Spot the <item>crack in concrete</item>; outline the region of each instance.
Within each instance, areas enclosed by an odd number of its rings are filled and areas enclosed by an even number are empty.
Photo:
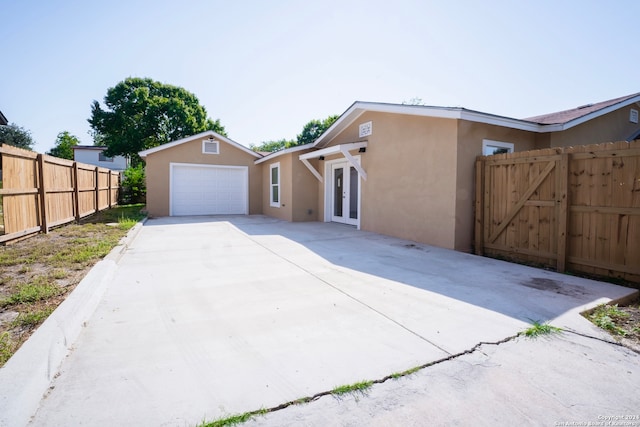
[[[639,350],[619,342],[605,339],[605,338],[596,337],[591,335],[581,333],[577,331],[570,329],[561,329],[565,332],[571,333],[575,335],[599,341],[628,349],[636,353],[640,354]]]
[[[475,352],[484,345],[500,345],[511,341],[522,335],[519,333],[494,342],[488,342],[482,341],[478,343],[471,348],[455,354],[450,354],[449,356],[426,363],[399,373],[391,374],[375,380],[367,381],[371,386],[375,384],[381,384],[392,379],[398,379],[415,373],[429,367],[453,360],[465,355],[471,354]],[[242,415],[247,417],[246,421],[255,416],[264,415],[285,409],[292,406],[313,402],[323,397],[336,395],[333,390],[330,390],[317,393],[311,396],[301,398],[272,407],[248,412]],[[355,389],[353,393],[358,392]]]

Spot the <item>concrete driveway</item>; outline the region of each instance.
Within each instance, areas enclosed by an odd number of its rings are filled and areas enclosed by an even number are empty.
[[[101,280],[105,289],[62,365],[49,367],[50,387],[30,421],[34,425],[193,425],[227,415],[275,406],[363,380],[378,380],[393,373],[436,362],[433,366],[407,378],[375,386],[370,395],[341,401],[329,396],[325,400],[291,407],[256,420],[267,425],[392,425],[393,407],[404,425],[421,425],[424,414],[419,408],[449,407],[444,402],[462,402],[482,394],[483,380],[465,369],[492,360],[505,368],[498,377],[482,376],[487,385],[502,384],[518,395],[518,367],[535,362],[539,368],[527,371],[532,375],[552,372],[558,387],[573,388],[572,377],[587,378],[593,369],[625,371],[615,379],[623,389],[614,404],[607,400],[607,411],[618,414],[640,407],[640,371],[638,355],[624,348],[597,340],[609,338],[577,313],[588,308],[633,294],[631,289],[413,243],[334,224],[316,223],[288,223],[261,216],[235,217],[160,218],[147,221],[107,273],[87,280]],[[546,322],[594,338],[586,338],[573,333],[533,342],[514,337],[535,321]],[[596,399],[603,399],[602,384],[595,384],[579,414],[590,417],[607,414]],[[549,420],[576,414],[570,403],[560,406],[568,412],[550,414]],[[476,408],[468,407],[471,418],[461,417],[461,422],[478,422]],[[536,414],[519,407],[515,412],[536,421]],[[556,372],[563,360],[568,364],[568,371]],[[559,392],[538,387],[544,395]],[[372,405],[354,419],[357,409]],[[4,406],[17,403],[5,397]],[[27,350],[14,358],[28,358]],[[409,394],[403,402],[401,390]],[[558,349],[566,344],[572,351]]]

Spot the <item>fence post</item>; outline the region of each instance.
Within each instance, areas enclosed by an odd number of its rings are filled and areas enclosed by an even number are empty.
[[[76,222],[80,220],[80,208],[79,197],[80,193],[79,189],[78,172],[78,167],[77,162],[74,161],[73,166],[74,191],[74,206]]]
[[[99,168],[97,165],[95,168],[95,186],[94,209],[94,213],[97,213],[99,210]]]
[[[557,183],[556,200],[558,216],[557,243],[557,263],[556,270],[561,273],[565,271],[567,254],[566,255],[567,237],[567,232],[569,193],[569,185],[568,181],[569,171],[569,154],[563,151],[561,157]]]
[[[38,194],[39,200],[41,207],[40,212],[41,216],[40,220],[41,224],[41,231],[47,234],[49,230],[48,224],[47,211],[46,195],[44,171],[44,157],[42,154],[38,154],[36,159],[38,171]]]
[[[484,251],[483,240],[483,197],[484,191],[483,187],[484,181],[484,172],[483,161],[481,158],[477,158],[475,165],[476,168],[475,173],[475,226],[474,233],[475,231],[474,244],[475,254],[483,256]]]
[[[112,171],[109,171],[108,178],[108,207],[111,208],[112,206],[112,183],[111,185],[112,178],[111,180],[112,175]]]

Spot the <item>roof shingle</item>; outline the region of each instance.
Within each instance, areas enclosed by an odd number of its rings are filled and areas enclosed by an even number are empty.
[[[563,124],[589,114],[636,97],[640,96],[640,93],[633,94],[613,99],[593,104],[589,104],[571,109],[528,118],[523,120],[541,124]]]

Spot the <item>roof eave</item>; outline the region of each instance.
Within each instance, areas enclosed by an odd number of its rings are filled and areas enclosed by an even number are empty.
[[[494,125],[535,132],[544,132],[543,125],[525,120],[517,119],[489,114],[457,107],[442,107],[420,106],[397,104],[386,104],[357,101],[348,108],[314,143],[314,147],[321,147],[327,144],[339,133],[349,126],[359,117],[366,112],[371,111],[376,112],[411,115],[436,118],[457,119]]]
[[[262,155],[214,131],[210,130],[193,135],[174,141],[169,142],[162,145],[138,152],[138,155],[142,158],[146,158],[147,155],[151,154],[189,142],[202,138],[206,136],[210,136],[223,141],[257,158],[261,158]]]

